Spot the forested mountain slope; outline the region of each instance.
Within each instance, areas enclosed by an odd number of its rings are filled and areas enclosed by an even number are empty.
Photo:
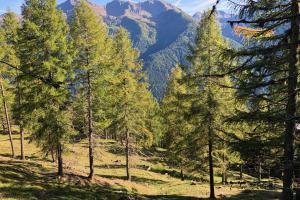
[[[91,3],[89,4],[97,14],[103,17],[104,21],[108,24],[112,33],[116,30],[116,28],[121,26],[125,28],[129,31],[135,47],[139,49],[144,65],[144,69],[147,73],[149,77],[150,88],[154,95],[160,100],[163,96],[164,92],[169,75],[174,66],[178,63],[185,64],[188,51],[188,45],[192,43],[194,39],[196,24],[198,20],[199,12],[192,17],[173,5],[161,0],[147,0],[140,3],[136,3],[129,1],[115,0],[104,6],[98,5]],[[225,37],[230,38],[232,44],[235,46],[240,42],[239,38],[233,35],[230,26],[225,22],[233,17],[223,12],[219,12],[219,19],[222,24],[223,33]],[[76,0],[68,0],[58,6],[69,18],[72,14],[74,5],[76,4]]]

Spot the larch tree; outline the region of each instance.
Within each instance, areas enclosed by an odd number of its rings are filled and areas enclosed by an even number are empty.
[[[106,26],[101,19],[93,11],[89,6],[86,1],[80,0],[75,6],[74,13],[71,22],[71,35],[73,40],[75,53],[74,64],[76,75],[76,82],[78,95],[79,94],[86,99],[86,109],[85,113],[87,114],[86,123],[86,129],[88,133],[89,145],[89,159],[90,169],[89,178],[93,180],[94,172],[94,142],[95,126],[96,122],[102,123],[104,115],[100,116],[103,108],[103,103],[104,99],[99,98],[104,96],[103,92],[105,85],[103,85],[104,74],[109,64],[111,47],[110,46],[110,40],[108,36],[108,31]]]
[[[23,19],[21,28],[18,32],[17,53],[20,60],[20,65],[19,69],[22,73],[19,74],[16,79],[20,89],[21,100],[18,112],[22,113],[23,126],[32,132],[31,136],[33,141],[35,141],[45,154],[54,149],[57,151],[58,167],[58,176],[63,176],[63,163],[62,154],[64,150],[64,145],[68,140],[72,130],[70,119],[69,108],[70,92],[68,88],[68,82],[70,74],[71,57],[68,37],[69,29],[62,11],[56,10],[56,0],[26,0],[22,7],[22,13]]]
[[[17,46],[17,41],[18,37],[17,32],[20,27],[20,23],[15,13],[14,13],[10,11],[4,15],[1,27],[3,30],[5,35],[7,46],[5,49],[6,57],[4,60],[8,63],[14,66],[19,66],[19,59],[18,59],[16,50]],[[11,106],[13,111],[18,105],[19,107],[20,101],[19,88],[16,80],[16,76],[20,73],[17,69],[12,68],[8,65],[7,68],[6,72],[9,73],[9,83],[13,86],[14,100],[14,101]],[[20,129],[19,134],[20,132],[20,142],[21,150],[20,155],[21,160],[25,160],[24,147],[24,130],[22,126],[22,123],[21,116],[18,115],[17,112],[13,112],[14,116],[13,116]]]
[[[5,43],[4,48],[4,54],[2,60],[1,58],[2,63],[1,74],[1,91],[3,103],[3,108],[5,115],[7,129],[9,133],[11,141],[12,136],[10,111],[11,111],[14,104],[13,100],[14,98],[14,94],[13,90],[17,90],[16,89],[13,84],[17,71],[5,63],[8,63],[14,66],[19,66],[19,60],[16,54],[17,31],[19,27],[19,23],[16,15],[12,12],[8,11],[8,12],[4,14],[1,24],[1,30],[3,33]],[[22,134],[20,132],[21,136],[21,159],[24,159]],[[14,155],[14,150],[12,140],[11,142],[13,155]]]
[[[169,80],[165,95],[162,101],[161,108],[162,106],[163,124],[163,146],[168,149],[168,156],[171,162],[174,166],[183,168],[185,164],[189,164],[188,158],[186,158],[185,149],[189,148],[186,141],[188,134],[193,128],[186,118],[186,114],[187,114],[190,108],[190,101],[185,98],[188,92],[188,86],[185,81],[186,73],[180,66],[176,66],[173,70]]]
[[[299,37],[300,17],[299,0],[275,1],[242,1],[235,5],[239,11],[239,20],[229,22],[235,26],[235,31],[244,35],[247,40],[244,48],[233,52],[234,57],[240,58],[240,64],[228,70],[227,74],[233,73],[237,80],[240,98],[248,99],[246,103],[251,106],[251,110],[243,115],[249,119],[259,120],[273,128],[276,128],[277,137],[283,137],[284,141],[282,145],[284,150],[283,159],[283,189],[282,198],[286,200],[293,199],[294,156],[294,149],[296,130],[296,124],[299,118],[297,108],[297,100],[299,80],[298,79],[298,71],[300,60],[299,56],[300,54]]]
[[[125,140],[126,171],[127,176],[127,180],[131,180],[131,171],[130,173],[131,163],[130,156],[134,148],[134,144],[149,145],[153,142],[153,134],[150,130],[149,125],[149,114],[155,107],[155,102],[148,88],[145,77],[142,73],[142,66],[138,59],[138,54],[137,50],[133,48],[126,29],[120,28],[114,38],[114,55],[115,75],[117,79],[114,84],[115,86],[115,94],[116,100],[114,105],[116,109],[115,118],[112,124],[114,125],[117,132],[122,135]]]
[[[213,74],[223,72],[228,65],[230,60],[224,55],[224,51],[229,47],[228,43],[222,36],[220,25],[218,23],[215,15],[208,11],[203,14],[198,26],[195,44],[189,57],[189,60],[191,64],[191,71],[188,79],[189,87],[189,97],[191,101],[191,106],[189,115],[190,121],[194,126],[194,130],[190,133],[190,143],[196,147],[194,148],[203,151],[203,144],[207,144],[208,150],[207,156],[209,162],[210,198],[215,198],[214,185],[214,154],[215,156],[214,150],[219,146],[217,142],[221,139],[227,127],[225,120],[234,110],[234,92],[227,88],[224,88],[223,85],[232,84],[230,77],[222,77],[222,78],[211,76]],[[199,159],[199,156],[194,157]]]

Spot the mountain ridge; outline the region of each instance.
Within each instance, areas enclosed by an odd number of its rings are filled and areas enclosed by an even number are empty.
[[[186,57],[189,53],[189,45],[194,42],[196,32],[197,24],[201,16],[200,12],[192,16],[186,13],[174,5],[163,0],[147,0],[137,3],[125,0],[114,0],[108,3],[104,6],[93,3],[87,0],[88,4],[97,15],[103,18],[104,22],[108,25],[110,33],[113,34],[118,27],[122,26],[128,31],[133,42],[134,47],[138,49],[140,53],[140,57],[144,64],[144,70],[148,75],[150,88],[153,94],[158,100],[162,99],[165,91],[169,76],[175,65],[179,63],[187,65]],[[230,25],[225,21],[237,18],[219,10],[218,15],[224,37],[229,38],[233,46],[237,46],[241,43],[241,39],[233,34]],[[68,19],[72,16],[74,7],[79,0],[67,0],[56,7],[62,10]]]

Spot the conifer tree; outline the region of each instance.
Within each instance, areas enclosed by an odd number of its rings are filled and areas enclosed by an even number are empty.
[[[82,95],[86,100],[86,105],[87,107],[85,112],[87,115],[87,123],[86,128],[88,133],[89,143],[89,155],[90,169],[89,178],[92,179],[94,175],[94,138],[96,121],[97,122],[103,123],[103,107],[104,99],[100,98],[104,96],[103,91],[105,86],[103,81],[105,72],[110,61],[109,52],[111,48],[110,45],[110,40],[108,37],[108,31],[106,26],[101,19],[96,15],[85,1],[81,0],[76,4],[72,21],[71,33],[74,43],[75,57],[74,62],[75,70],[78,71],[76,80],[79,92],[83,92]]]
[[[4,59],[6,62],[14,66],[19,66],[19,60],[17,56],[16,50],[17,46],[17,32],[20,26],[19,20],[18,19],[15,13],[14,13],[10,11],[4,15],[1,27],[3,29],[5,36],[7,45],[5,49],[5,52],[6,56]],[[20,72],[7,66],[6,74],[7,73],[9,73],[9,84],[13,86],[14,88],[14,97],[15,99],[11,106],[14,109],[18,105],[20,100],[19,89],[18,85],[14,84],[16,83],[15,77]],[[21,116],[16,115],[13,111],[14,116],[13,116],[17,123],[20,127],[20,131],[21,159],[23,160],[25,159],[24,150],[24,131],[21,124]]]
[[[173,70],[169,80],[166,92],[164,97],[162,101],[162,114],[164,117],[163,123],[164,125],[163,129],[164,135],[163,141],[164,147],[168,149],[168,154],[172,164],[173,163],[179,167],[178,163],[179,164],[187,164],[188,160],[186,157],[184,149],[188,148],[187,145],[186,138],[189,132],[192,131],[192,126],[186,118],[186,115],[191,106],[189,101],[185,97],[188,92],[188,86],[185,81],[186,77],[186,73],[180,66],[176,66]]]
[[[212,12],[205,12],[203,15],[198,27],[195,45],[189,58],[192,66],[189,83],[191,88],[189,93],[191,101],[190,117],[191,121],[194,125],[194,131],[192,131],[191,140],[191,144],[198,146],[199,145],[208,144],[209,176],[210,174],[210,198],[215,198],[214,187],[214,162],[213,155],[215,155],[214,150],[217,147],[216,142],[218,138],[220,138],[226,128],[224,121],[228,115],[233,112],[234,107],[233,96],[234,93],[227,89],[222,87],[222,85],[231,84],[231,80],[229,77],[219,78],[212,77],[211,74],[219,73],[223,71],[230,60],[223,56],[223,52],[228,48],[228,42],[222,38],[220,25],[217,23],[216,16],[209,14]],[[201,146],[197,148],[200,149]]]
[[[130,171],[131,165],[130,156],[133,150],[134,141],[144,145],[150,145],[153,140],[153,133],[150,132],[149,123],[149,112],[154,109],[155,105],[154,99],[148,89],[146,82],[145,76],[141,73],[142,67],[138,59],[138,54],[137,50],[133,48],[127,32],[122,28],[120,28],[114,38],[115,75],[117,78],[115,82],[115,88],[114,90],[116,98],[115,105],[116,111],[113,123],[118,133],[122,134],[125,139],[126,170],[127,176],[127,180],[131,180],[131,175]]]
[[[36,142],[45,154],[53,149],[57,149],[58,167],[58,175],[63,177],[63,164],[62,155],[64,148],[64,143],[68,140],[69,136],[72,132],[72,128],[70,122],[69,107],[68,103],[70,95],[67,84],[70,74],[70,67],[71,59],[69,51],[68,30],[67,24],[62,12],[57,10],[55,0],[26,0],[22,7],[22,13],[23,19],[22,26],[18,32],[18,46],[17,51],[20,62],[20,71],[23,72],[18,75],[17,79],[20,89],[21,100],[18,112],[22,113],[22,117],[23,125],[32,131],[32,140]]]
[[[298,74],[300,49],[299,44],[299,32],[300,20],[299,1],[295,0],[290,0],[286,1],[245,1],[245,4],[238,4],[240,20],[231,21],[231,25],[237,25],[234,30],[241,30],[240,27],[244,28],[243,34],[247,40],[244,48],[232,54],[240,59],[240,65],[236,67],[232,67],[227,73],[234,73],[238,81],[239,95],[251,108],[248,113],[243,113],[244,118],[251,120],[256,120],[269,125],[272,129],[276,129],[277,138],[281,137],[282,130],[284,130],[284,153],[283,157],[284,159],[283,194],[282,198],[286,200],[293,199],[294,156],[294,148],[296,129],[296,123],[298,120],[297,112]],[[245,26],[238,26],[243,23]]]
[[[4,48],[4,54],[1,60],[8,63],[18,67],[19,61],[16,55],[16,50],[15,52],[17,37],[17,30],[19,27],[19,23],[17,18],[15,14],[10,11],[4,14],[3,19],[1,23],[1,29],[3,33],[5,43]],[[13,105],[13,101],[14,95],[12,91],[15,88],[11,87],[15,77],[16,73],[15,69],[11,68],[3,62],[3,67],[1,70],[1,88],[3,107],[3,112],[5,113],[6,123],[7,128],[10,136],[10,140],[12,140],[11,120],[10,111]],[[11,141],[13,156],[14,154],[13,141]],[[22,138],[23,138],[21,133],[21,149],[22,149],[23,145]],[[23,160],[24,156],[23,151],[21,151],[21,157]]]

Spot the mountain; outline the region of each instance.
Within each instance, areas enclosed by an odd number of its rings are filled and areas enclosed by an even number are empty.
[[[102,17],[107,24],[112,35],[117,28],[121,26],[127,29],[130,34],[133,44],[140,52],[140,57],[144,63],[144,71],[148,74],[149,78],[150,88],[155,97],[160,100],[163,96],[167,84],[168,78],[174,66],[179,63],[187,65],[186,58],[189,52],[189,45],[193,43],[195,36],[195,32],[197,24],[201,17],[201,13],[197,13],[192,17],[173,5],[163,0],[146,0],[139,3],[135,3],[131,1],[115,0],[103,6],[92,3],[87,0],[90,6],[99,17]],[[233,46],[240,46],[241,39],[233,34],[230,25],[226,21],[238,18],[223,12],[218,12],[218,18],[222,27],[223,35],[228,38]],[[62,10],[68,19],[72,16],[74,5],[80,0],[68,0],[58,6],[58,9]],[[0,16],[1,21],[2,16]]]
[[[102,16],[104,20],[108,25],[112,34],[120,25],[129,31],[133,44],[140,52],[140,56],[144,63],[144,69],[149,77],[150,88],[154,95],[159,99],[163,98],[164,91],[167,83],[168,77],[173,67],[178,63],[186,63],[185,58],[188,53],[188,45],[193,40],[196,24],[192,17],[173,5],[162,0],[147,0],[139,3],[135,3],[131,1],[115,0],[105,6],[97,5],[89,2],[91,8],[95,11],[97,15]],[[78,0],[68,0],[58,6],[69,18],[72,14],[74,6]]]
[[[68,18],[72,16],[73,11],[74,7],[79,0],[68,0],[58,5],[58,9],[62,10],[66,15]],[[95,4],[89,1],[88,2],[88,3],[93,10],[96,14],[103,17],[106,16],[106,11],[105,7],[104,7],[100,5]]]

